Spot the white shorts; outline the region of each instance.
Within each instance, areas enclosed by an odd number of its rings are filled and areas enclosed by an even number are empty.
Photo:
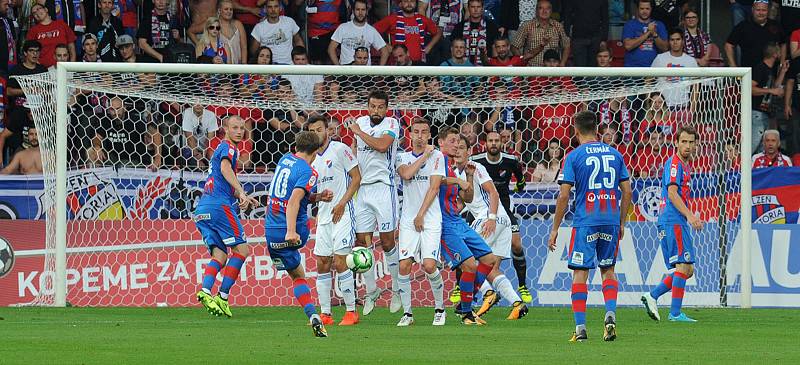
[[[417,232],[412,223],[400,223],[398,243],[399,245],[399,260],[411,258],[416,262],[421,263],[423,259],[432,259],[439,262],[440,251],[441,231],[441,227],[431,228],[426,228],[421,232]]]
[[[381,183],[361,185],[355,198],[355,213],[356,225],[355,229],[357,233],[380,232],[391,232],[397,229],[398,213],[398,202],[397,192],[394,187]]]
[[[512,231],[510,223],[507,219],[498,217],[496,228],[493,234],[489,237],[484,238],[486,242],[491,248],[494,255],[499,257],[502,259],[507,259],[511,257],[511,251]],[[479,234],[481,234],[486,219],[476,219],[472,224],[472,228]]]
[[[345,255],[350,253],[353,247],[355,240],[355,232],[353,228],[353,222],[345,216],[337,224],[329,223],[317,225],[315,244],[313,251],[314,255],[328,257],[335,255]]]

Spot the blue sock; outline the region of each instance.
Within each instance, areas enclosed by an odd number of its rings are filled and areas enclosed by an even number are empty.
[[[216,259],[212,258],[206,265],[202,282],[202,288],[206,293],[210,294],[216,281],[216,277],[217,273],[221,270],[223,265],[218,261]]]
[[[671,290],[673,285],[673,274],[667,274],[657,287],[652,290],[650,294],[652,298],[657,299],[662,295]]]
[[[670,310],[670,314],[674,317],[680,315],[685,289],[685,285],[688,278],[686,275],[680,272],[676,271],[674,274],[672,292],[672,300]]]
[[[230,256],[224,269],[223,270],[223,279],[220,288],[220,295],[223,299],[227,299],[231,288],[237,279],[239,275],[240,270],[244,263],[245,257],[235,252]]]
[[[463,312],[468,313],[472,311],[472,305],[474,290],[474,286],[476,275],[474,272],[468,272],[464,271],[466,272],[462,272],[461,278],[459,282],[459,287],[461,292],[460,296],[461,302],[461,308]]]
[[[294,280],[294,284],[293,291],[294,295],[298,300],[304,312],[309,318],[317,313],[310,294],[310,289],[307,282],[304,278],[299,278]]]

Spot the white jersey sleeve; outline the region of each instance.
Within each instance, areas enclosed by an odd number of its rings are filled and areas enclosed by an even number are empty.
[[[403,202],[402,209],[401,224],[413,225],[413,221],[417,213],[421,208],[430,185],[430,178],[435,175],[444,176],[444,160],[442,154],[438,151],[434,151],[412,179],[407,180],[403,179]],[[424,227],[431,228],[441,227],[441,212],[438,202],[434,201],[427,210],[424,219]],[[410,152],[405,152],[400,154],[398,164],[403,165],[409,165],[415,162],[420,157]]]
[[[325,151],[319,153],[312,166],[318,173],[317,192],[321,192],[327,189],[333,191],[333,199],[329,202],[319,202],[318,208],[317,221],[318,224],[324,224],[332,221],[332,209],[339,202],[346,192],[350,183],[350,178],[349,173],[353,168],[357,166],[357,162],[349,147],[339,142],[331,141]]]
[[[471,202],[465,204],[466,208],[468,209],[475,219],[484,219],[488,218],[490,205],[490,197],[488,192],[483,189],[482,185],[487,182],[493,183],[485,167],[481,164],[473,161],[476,167],[473,179],[474,196]],[[496,215],[500,218],[507,218],[507,214],[502,204],[502,202],[498,201],[498,206]],[[463,171],[458,171],[459,178],[466,179],[466,173]]]

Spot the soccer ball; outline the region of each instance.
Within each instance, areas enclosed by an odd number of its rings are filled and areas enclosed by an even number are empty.
[[[0,236],[0,278],[6,275],[13,268],[14,260],[14,252],[12,248],[8,242]]]
[[[372,252],[370,249],[363,247],[355,247],[351,253],[347,255],[346,260],[347,267],[351,270],[356,273],[364,273],[372,267],[374,260]]]

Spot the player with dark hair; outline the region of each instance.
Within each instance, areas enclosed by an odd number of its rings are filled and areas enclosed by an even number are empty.
[[[236,177],[237,161],[239,153],[235,146],[245,138],[246,129],[244,120],[237,116],[231,116],[224,120],[225,139],[217,146],[210,160],[208,177],[205,183],[203,192],[193,216],[196,225],[212,257],[205,268],[201,290],[197,294],[197,298],[210,313],[218,316],[223,314],[229,317],[233,316],[228,303],[229,292],[239,275],[240,270],[250,251],[239,218],[239,209],[245,209],[249,206],[255,207],[259,205],[258,201],[247,195]],[[222,270],[223,279],[217,296],[212,298],[211,294],[217,275]],[[233,253],[228,257],[228,247]]]
[[[604,341],[613,341],[616,337],[616,308],[618,284],[614,270],[617,257],[619,241],[624,235],[624,220],[631,203],[632,193],[629,175],[621,153],[612,147],[597,140],[597,126],[595,113],[585,111],[574,114],[574,130],[580,145],[566,156],[558,180],[560,188],[548,244],[550,250],[555,251],[559,227],[567,210],[571,189],[575,188],[575,206],[572,232],[568,250],[568,267],[573,270],[572,305],[576,328],[570,342],[582,342],[587,340],[586,319],[587,282],[590,270],[599,266],[603,279],[602,288],[605,301]]]
[[[641,299],[650,317],[658,322],[660,319],[656,303],[658,298],[672,289],[672,297],[670,313],[668,319],[677,322],[697,322],[681,311],[686,282],[693,274],[693,267],[695,256],[692,239],[691,228],[702,230],[703,222],[689,209],[687,205],[691,187],[691,169],[689,164],[692,160],[697,148],[698,132],[691,126],[682,126],[676,131],[677,153],[666,161],[662,178],[662,200],[659,206],[658,227],[658,235],[665,263],[668,269],[674,269],[673,273],[666,275],[660,284],[649,293],[645,293]]]
[[[320,317],[317,313],[305,275],[299,251],[307,242],[309,235],[307,208],[308,204],[318,201],[329,202],[334,198],[331,190],[325,190],[319,194],[313,193],[319,175],[311,166],[321,145],[319,138],[314,132],[304,131],[297,134],[295,138],[295,153],[288,153],[282,157],[277,165],[269,190],[269,196],[266,208],[265,230],[268,250],[276,269],[286,271],[293,280],[293,293],[309,319],[315,337],[327,337],[327,333]]]

